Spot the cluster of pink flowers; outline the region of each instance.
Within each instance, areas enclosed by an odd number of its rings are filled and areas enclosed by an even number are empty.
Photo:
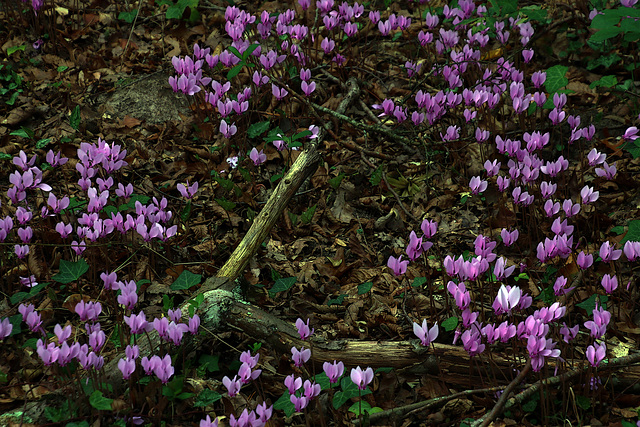
[[[425,219],[420,226],[423,233],[423,237],[418,237],[414,231],[411,232],[409,238],[409,244],[407,245],[406,252],[410,260],[406,260],[402,261],[402,255],[397,258],[390,256],[386,265],[393,271],[394,275],[399,276],[405,274],[410,261],[414,261],[424,253],[430,249],[433,243],[429,241],[435,234],[437,230],[438,224],[437,222]]]
[[[259,360],[260,354],[251,357],[251,351],[246,351],[241,354],[240,359],[242,363],[237,373],[232,380],[226,375],[222,381],[227,390],[229,397],[234,397],[239,393],[243,385],[247,384],[259,377],[263,370],[255,369]],[[267,406],[266,401],[257,406],[255,410],[249,410],[245,408],[237,419],[232,413],[229,420],[230,427],[261,427],[265,425],[272,416],[273,406]],[[207,418],[200,423],[200,427],[218,426],[217,418],[212,424],[209,415]]]

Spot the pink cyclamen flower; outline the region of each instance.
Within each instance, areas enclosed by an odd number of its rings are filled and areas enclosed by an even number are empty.
[[[405,273],[407,269],[409,262],[408,260],[402,261],[402,256],[399,256],[397,259],[391,255],[388,260],[387,266],[392,270],[395,276],[399,276]]]
[[[310,329],[309,324],[309,319],[307,319],[306,325],[305,322],[300,318],[298,318],[295,323],[296,327],[301,339],[305,340],[311,336],[314,332],[314,329]]]
[[[517,229],[512,231],[511,232],[506,229],[503,228],[501,231],[501,237],[505,246],[510,246],[517,241],[517,240],[519,236],[519,232]]]
[[[4,318],[0,323],[0,340],[3,340],[8,337],[11,333],[13,329],[13,325],[10,323],[9,318]]]
[[[252,160],[255,166],[257,166],[265,162],[267,158],[266,154],[264,154],[263,150],[260,150],[260,152],[254,147],[249,154],[250,159]]]
[[[357,386],[359,390],[365,390],[368,384],[373,380],[374,374],[373,369],[369,367],[363,371],[359,366],[352,369],[351,372],[350,377],[353,383]]]
[[[471,358],[483,352],[485,348],[485,344],[481,344],[481,337],[479,332],[474,328],[473,329],[469,329],[462,333],[461,338],[462,343],[465,350]]]
[[[174,374],[174,369],[171,363],[171,357],[167,354],[155,365],[154,370],[154,374],[160,379],[163,384],[166,384],[171,376]]]
[[[344,366],[343,362],[336,362],[335,359],[333,363],[325,362],[323,364],[323,369],[325,373],[329,379],[330,383],[336,383],[344,373]]]
[[[307,97],[309,96],[315,91],[316,87],[316,83],[312,81],[313,82],[307,83],[306,81],[302,81],[301,86],[301,88],[304,93]]]
[[[589,187],[585,185],[582,189],[580,193],[582,198],[582,203],[584,204],[588,204],[596,201],[599,197],[599,193],[598,191],[594,191],[593,187]]]
[[[218,427],[219,422],[217,417],[212,421],[209,415],[207,415],[206,418],[201,420],[199,426],[200,427]]]
[[[472,194],[476,195],[483,192],[487,189],[488,184],[487,181],[483,180],[478,176],[475,176],[470,179],[469,185]]]
[[[595,172],[597,176],[607,178],[605,179],[612,180],[615,176],[617,172],[616,163],[615,161],[612,165],[609,165],[605,160],[602,164],[603,168],[597,168],[596,167]]]
[[[222,381],[224,386],[227,388],[229,397],[232,397],[238,394],[239,391],[242,386],[242,381],[238,379],[237,380],[237,376],[234,376],[233,380],[232,380],[226,376],[224,376]]]
[[[502,284],[495,299],[493,305],[496,314],[509,313],[517,306],[520,301],[521,295],[522,297],[522,292],[520,288],[516,286],[512,287],[503,285]]]
[[[639,138],[640,136],[637,135],[639,129],[635,126],[633,126],[628,128],[627,129],[624,134],[623,137],[624,140],[633,141]]]
[[[296,395],[292,394],[290,396],[290,400],[294,405],[296,413],[297,412],[302,412],[303,409],[308,405],[309,401],[305,396],[303,396],[297,397]]]
[[[299,350],[295,347],[291,347],[292,359],[296,367],[300,367],[310,359],[311,355],[311,350],[303,347]]]
[[[601,283],[603,287],[608,294],[612,293],[618,286],[618,282],[617,277],[616,275],[610,276],[609,274],[605,274],[602,278]]]
[[[413,322],[413,331],[416,336],[421,340],[421,345],[425,346],[429,346],[431,342],[435,341],[437,337],[439,332],[438,327],[436,322],[429,330],[426,319],[424,319],[421,325],[417,323]]]
[[[125,380],[130,378],[131,374],[135,371],[135,365],[136,367],[135,360],[134,360],[127,358],[126,359],[122,358],[118,361],[117,367],[121,372]]]
[[[594,166],[600,164],[602,164],[606,159],[606,155],[597,151],[594,147],[588,154],[587,157],[590,166]]]
[[[272,94],[277,100],[281,100],[285,98],[288,94],[288,91],[273,84],[272,85]]]
[[[587,359],[593,367],[598,367],[600,363],[606,356],[606,344],[603,342],[600,346],[596,343],[587,347],[586,352]]]
[[[586,254],[582,251],[578,254],[576,262],[580,269],[586,269],[590,267],[593,263],[593,255],[589,254]]]
[[[424,238],[428,239],[432,238],[435,234],[437,230],[439,224],[435,221],[427,220],[425,219],[421,224],[421,229],[424,234]]]
[[[623,251],[628,261],[635,261],[639,256],[640,258],[640,242],[634,241],[628,241],[624,243]]]
[[[284,384],[287,388],[290,394],[295,394],[296,391],[302,387],[302,378],[298,377],[296,378],[294,374],[290,374],[292,375],[287,376],[284,381]]]
[[[181,183],[177,184],[177,188],[180,193],[183,197],[187,199],[191,199],[194,197],[198,190],[198,185],[199,185],[197,181],[190,185],[189,186],[189,182],[187,179],[186,185]]]
[[[622,253],[622,250],[615,250],[615,244],[612,246],[607,240],[600,246],[599,254],[603,261],[606,262],[614,261],[619,259]]]

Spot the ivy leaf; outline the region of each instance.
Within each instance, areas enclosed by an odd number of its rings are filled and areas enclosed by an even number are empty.
[[[210,405],[216,402],[222,398],[221,394],[215,391],[209,389],[205,389],[200,393],[199,393],[193,405],[196,407],[205,407]]]
[[[568,70],[568,66],[557,65],[550,68],[546,70],[546,80],[544,84],[546,89],[548,93],[552,94],[556,92],[567,85],[569,81],[565,76]]]
[[[79,279],[89,268],[89,266],[85,260],[81,258],[77,261],[73,262],[62,260],[60,262],[60,271],[51,278],[58,283],[66,284]]]
[[[276,293],[287,291],[296,283],[297,279],[294,277],[289,277],[287,278],[283,278],[277,279],[274,285],[270,291],[269,289],[269,293],[272,298]]]
[[[92,407],[98,410],[112,410],[112,406],[113,399],[105,398],[100,390],[95,390],[91,395],[89,400]]]
[[[368,293],[372,288],[373,283],[371,282],[365,282],[365,283],[358,285],[358,295],[362,295]]]
[[[628,241],[640,241],[640,220],[633,220],[629,222],[629,227],[628,231],[623,239],[620,243],[621,247]]]
[[[289,417],[294,414],[295,408],[294,404],[290,400],[290,394],[286,391],[273,405],[273,409],[280,410],[284,411],[285,415]]]
[[[255,138],[257,137],[269,129],[271,122],[268,120],[264,121],[263,121],[251,124],[247,130],[247,136],[250,138]]]
[[[346,294],[342,294],[334,298],[330,299],[327,301],[327,305],[329,306],[336,305],[342,305],[343,302],[345,297],[347,296]]]
[[[80,106],[76,105],[70,116],[69,121],[70,125],[74,130],[78,130],[81,121]]]
[[[456,329],[459,323],[459,318],[456,316],[452,316],[442,322],[441,325],[444,329],[448,332],[452,331]]]
[[[172,284],[171,283],[170,290],[185,290],[190,288],[200,283],[202,278],[202,275],[192,273],[188,270],[184,270]]]

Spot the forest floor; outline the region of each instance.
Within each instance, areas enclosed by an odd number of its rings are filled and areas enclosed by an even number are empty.
[[[191,54],[194,42],[214,50],[228,45],[224,28],[224,2],[200,2],[200,16],[190,24],[188,6],[182,19],[166,19],[167,6],[144,1],[133,24],[117,18],[121,12],[137,11],[107,0],[97,0],[79,9],[79,2],[56,2],[52,34],[37,49],[32,45],[38,38],[31,27],[0,24],[3,88],[20,75],[19,94],[8,104],[13,92],[4,93],[0,107],[0,187],[5,194],[14,166],[10,160],[22,150],[43,158],[49,148],[75,159],[80,142],[96,143],[99,137],[127,149],[125,179],[134,185],[134,193],[166,199],[181,223],[178,233],[160,253],[157,247],[109,252],[109,259],[94,258],[89,262],[122,267],[128,278],[144,282],[138,305],[149,316],[160,316],[169,299],[176,306],[189,299],[189,292],[170,288],[184,270],[204,278],[217,275],[279,183],[279,175],[296,160],[300,151],[280,151],[244,134],[230,143],[183,95],[174,93],[167,81],[174,73],[170,58]],[[491,184],[482,197],[469,194],[469,178],[482,174],[488,148],[469,138],[447,144],[426,142],[419,133],[404,133],[404,140],[365,130],[323,111],[316,117],[294,105],[282,112],[268,101],[261,117],[289,134],[316,125],[334,124],[318,147],[323,159],[312,177],[301,186],[241,276],[250,285],[249,302],[289,323],[308,318],[317,335],[327,340],[361,340],[383,344],[415,340],[411,321],[441,324],[437,343],[453,343],[456,311],[447,297],[443,257],[472,253],[477,235],[496,237],[502,228],[510,228],[525,215]],[[640,160],[618,140],[628,126],[638,125],[638,85],[622,90],[589,87],[604,76],[615,76],[620,83],[631,78],[628,51],[610,50],[624,59],[618,65],[589,67],[600,53],[587,49],[588,22],[579,6],[544,6],[549,20],[538,24],[532,44],[537,53],[527,68],[531,72],[566,65],[569,112],[596,126],[596,135],[591,144],[566,145],[569,128],[553,133],[553,141],[571,162],[580,162],[594,146],[618,166],[616,178],[600,184],[596,213],[576,217],[575,226],[591,236],[580,243],[594,254],[604,239],[616,244],[626,239],[630,221],[640,218]],[[371,394],[363,398],[372,406],[387,410],[470,390],[507,386],[515,376],[507,347],[496,347],[491,355],[470,359],[462,349],[446,370],[424,363],[377,371]],[[407,77],[394,72],[391,64],[405,64],[411,48],[371,32],[360,40],[358,57],[341,70],[319,76],[316,103],[335,111],[344,95],[347,78],[356,77],[361,85],[359,98],[345,113],[353,122],[373,124],[378,112],[367,109],[387,98],[401,99],[416,94]],[[616,372],[603,371],[599,391],[583,387],[589,375],[564,385],[576,390],[562,417],[576,425],[619,425],[624,420],[635,420],[640,407],[639,368],[627,365]],[[0,414],[19,409],[64,387],[51,371],[43,372],[39,357],[16,335],[1,344],[0,370],[6,383],[0,383]],[[201,369],[186,374],[182,390],[197,395],[205,388],[222,392],[222,375],[233,376],[240,350],[261,348],[243,331],[224,331],[201,343],[196,353]],[[550,220],[529,216],[517,244],[500,253],[524,268],[515,284],[533,297],[536,308],[544,305],[542,293],[552,285],[530,244],[541,240]],[[463,396],[428,410],[407,411],[394,421],[399,425],[458,425],[466,419],[478,419],[494,406],[497,394],[485,392]],[[608,296],[614,308],[608,346],[612,358],[638,352],[640,329],[636,284],[631,293]],[[426,258],[410,265],[406,274],[397,278],[387,266],[388,257],[404,254],[411,230],[419,231],[423,218],[440,224]],[[536,425],[545,414],[559,414],[559,385],[544,390],[548,407],[539,402],[542,391],[511,410],[496,425]],[[281,379],[292,372],[287,354],[277,354],[265,345],[260,350],[264,393],[273,404],[285,390]],[[49,288],[30,301],[46,312],[45,327],[60,323],[79,324],[67,310],[50,310],[57,303],[65,308],[73,295],[87,291],[79,288]],[[152,404],[140,406],[138,415],[152,417],[152,409],[163,411],[165,425],[194,425],[205,413],[192,399],[176,400],[159,409]],[[567,302],[567,324],[584,323],[592,314],[578,304],[603,291],[585,281]],[[28,262],[44,283],[58,272],[61,253],[43,246]],[[0,318],[16,315],[18,306],[10,302],[19,272],[5,269]],[[409,33],[414,39],[421,25],[417,9],[397,0],[382,12],[415,17]],[[577,166],[561,181],[562,193],[577,200],[582,183]],[[197,181],[200,189],[187,210],[176,184]],[[235,3],[251,12],[285,10],[288,4],[277,1],[256,5],[246,2]],[[264,148],[266,163],[256,168],[245,155],[253,144]],[[207,407],[220,415],[240,407],[226,396]],[[331,424],[342,424],[353,418],[348,405],[331,412]],[[511,136],[533,128],[513,122],[495,131]],[[579,270],[572,255],[558,271],[575,279]],[[276,413],[270,425],[305,422]],[[635,284],[638,268],[618,271]],[[240,169],[230,170],[227,158],[240,155]],[[526,383],[554,374],[551,365]],[[12,212],[8,199],[2,199],[3,216]],[[548,416],[546,425],[564,425],[565,421]],[[327,421],[310,412],[311,426]],[[85,414],[71,419],[76,423],[92,419]],[[583,349],[571,356],[584,364]],[[203,367],[208,360],[217,366],[208,371]],[[388,418],[376,425],[393,424]]]

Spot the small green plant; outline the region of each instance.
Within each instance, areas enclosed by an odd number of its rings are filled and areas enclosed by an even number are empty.
[[[0,96],[6,105],[13,106],[19,95],[23,92],[22,85],[22,77],[14,71],[13,67],[9,64],[0,64]]]

